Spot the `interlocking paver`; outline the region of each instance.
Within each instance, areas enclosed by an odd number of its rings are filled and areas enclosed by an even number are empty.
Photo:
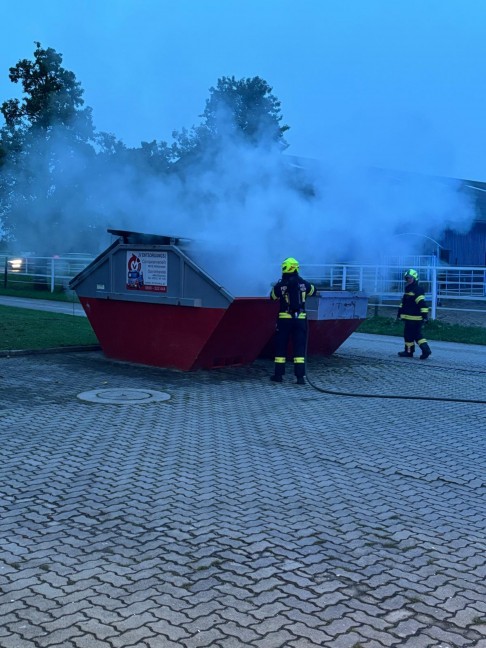
[[[324,396],[308,387],[297,392],[290,383],[274,388],[266,382],[271,363],[259,361],[252,367],[189,374],[108,361],[100,352],[0,358],[6,388],[0,397],[0,535],[7,540],[0,547],[0,647],[5,648],[102,648],[197,648],[305,648],[315,646],[379,648],[478,647],[484,642],[486,603],[485,569],[486,461],[483,406],[429,401],[412,409],[407,401]],[[401,362],[383,349],[355,351],[352,337],[333,358],[309,361],[314,381],[327,389],[382,392],[410,390],[415,394],[485,398],[486,374],[475,364],[439,350],[428,365]],[[156,405],[100,405],[78,401],[77,393],[105,384],[120,387],[143,387],[170,392],[172,400]]]

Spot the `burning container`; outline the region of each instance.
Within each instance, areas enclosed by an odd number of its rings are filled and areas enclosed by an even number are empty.
[[[75,290],[104,352],[108,357],[150,365],[190,370],[249,364],[261,355],[270,353],[278,306],[267,297],[234,297],[205,272],[185,253],[190,241],[179,237],[145,234],[119,230],[107,230],[118,238],[70,282],[70,287]],[[310,322],[309,353],[332,354],[366,317],[367,298],[353,293],[319,293],[318,297],[309,299],[308,308]],[[253,324],[250,331],[247,325],[250,320]]]
[[[327,356],[332,355],[366,318],[368,303],[368,299],[364,292],[340,291],[323,291],[317,290],[316,296],[306,299],[306,309],[309,329],[307,355],[320,355]],[[259,357],[271,358],[275,357],[273,335],[269,340],[261,353]]]

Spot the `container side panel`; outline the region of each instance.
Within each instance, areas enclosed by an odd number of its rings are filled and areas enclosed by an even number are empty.
[[[224,314],[224,309],[210,309],[126,301],[86,298],[80,300],[104,353],[111,358],[162,367],[169,367],[185,370],[193,369],[195,361]]]
[[[198,357],[195,367],[207,369],[225,366],[250,364],[258,357],[263,347],[275,329],[275,323],[278,310],[278,304],[266,298],[237,298],[230,305]]]
[[[364,319],[338,319],[336,320],[317,320],[309,322],[309,332],[308,355],[319,355],[328,356],[333,354],[358,327]]]
[[[201,301],[201,305],[205,307],[227,307],[229,302],[228,298],[226,297],[209,282],[206,274],[197,271],[199,270],[185,263],[183,270],[184,275],[181,283],[183,291],[183,296],[188,297],[198,297]]]
[[[343,291],[342,293],[334,292],[320,292],[318,299],[318,305],[317,320],[323,320],[366,318],[367,312],[368,298],[362,294]]]
[[[111,258],[107,256],[100,261],[87,272],[81,275],[75,289],[79,298],[93,296],[97,294],[111,293],[110,263],[109,258]]]
[[[333,354],[343,343],[359,326],[364,319],[347,319],[343,320],[309,320],[309,332],[308,347],[307,351],[308,355],[319,355],[328,356]],[[267,340],[259,356],[260,358],[273,359],[275,355],[273,333]],[[288,359],[292,360],[292,344],[289,342]]]

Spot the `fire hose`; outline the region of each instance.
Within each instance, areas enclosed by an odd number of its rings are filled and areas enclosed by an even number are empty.
[[[428,401],[440,402],[476,404],[486,405],[486,400],[465,399],[449,397],[423,396],[417,396],[394,394],[383,394],[361,393],[326,389],[317,385],[309,375],[308,368],[308,352],[307,352],[309,332],[309,328],[307,325],[306,345],[305,354],[306,378],[307,382],[312,388],[321,393],[334,396],[361,398],[392,399],[397,400]]]

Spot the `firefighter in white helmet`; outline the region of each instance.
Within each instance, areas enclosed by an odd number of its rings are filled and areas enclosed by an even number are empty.
[[[274,286],[270,294],[271,299],[279,300],[280,304],[275,337],[274,375],[270,378],[275,382],[281,382],[285,373],[286,360],[289,340],[292,339],[294,370],[297,384],[301,385],[305,384],[305,355],[307,339],[307,317],[305,309],[306,297],[314,294],[316,288],[310,283],[299,276],[299,263],[295,258],[289,257],[282,262],[282,277]]]

